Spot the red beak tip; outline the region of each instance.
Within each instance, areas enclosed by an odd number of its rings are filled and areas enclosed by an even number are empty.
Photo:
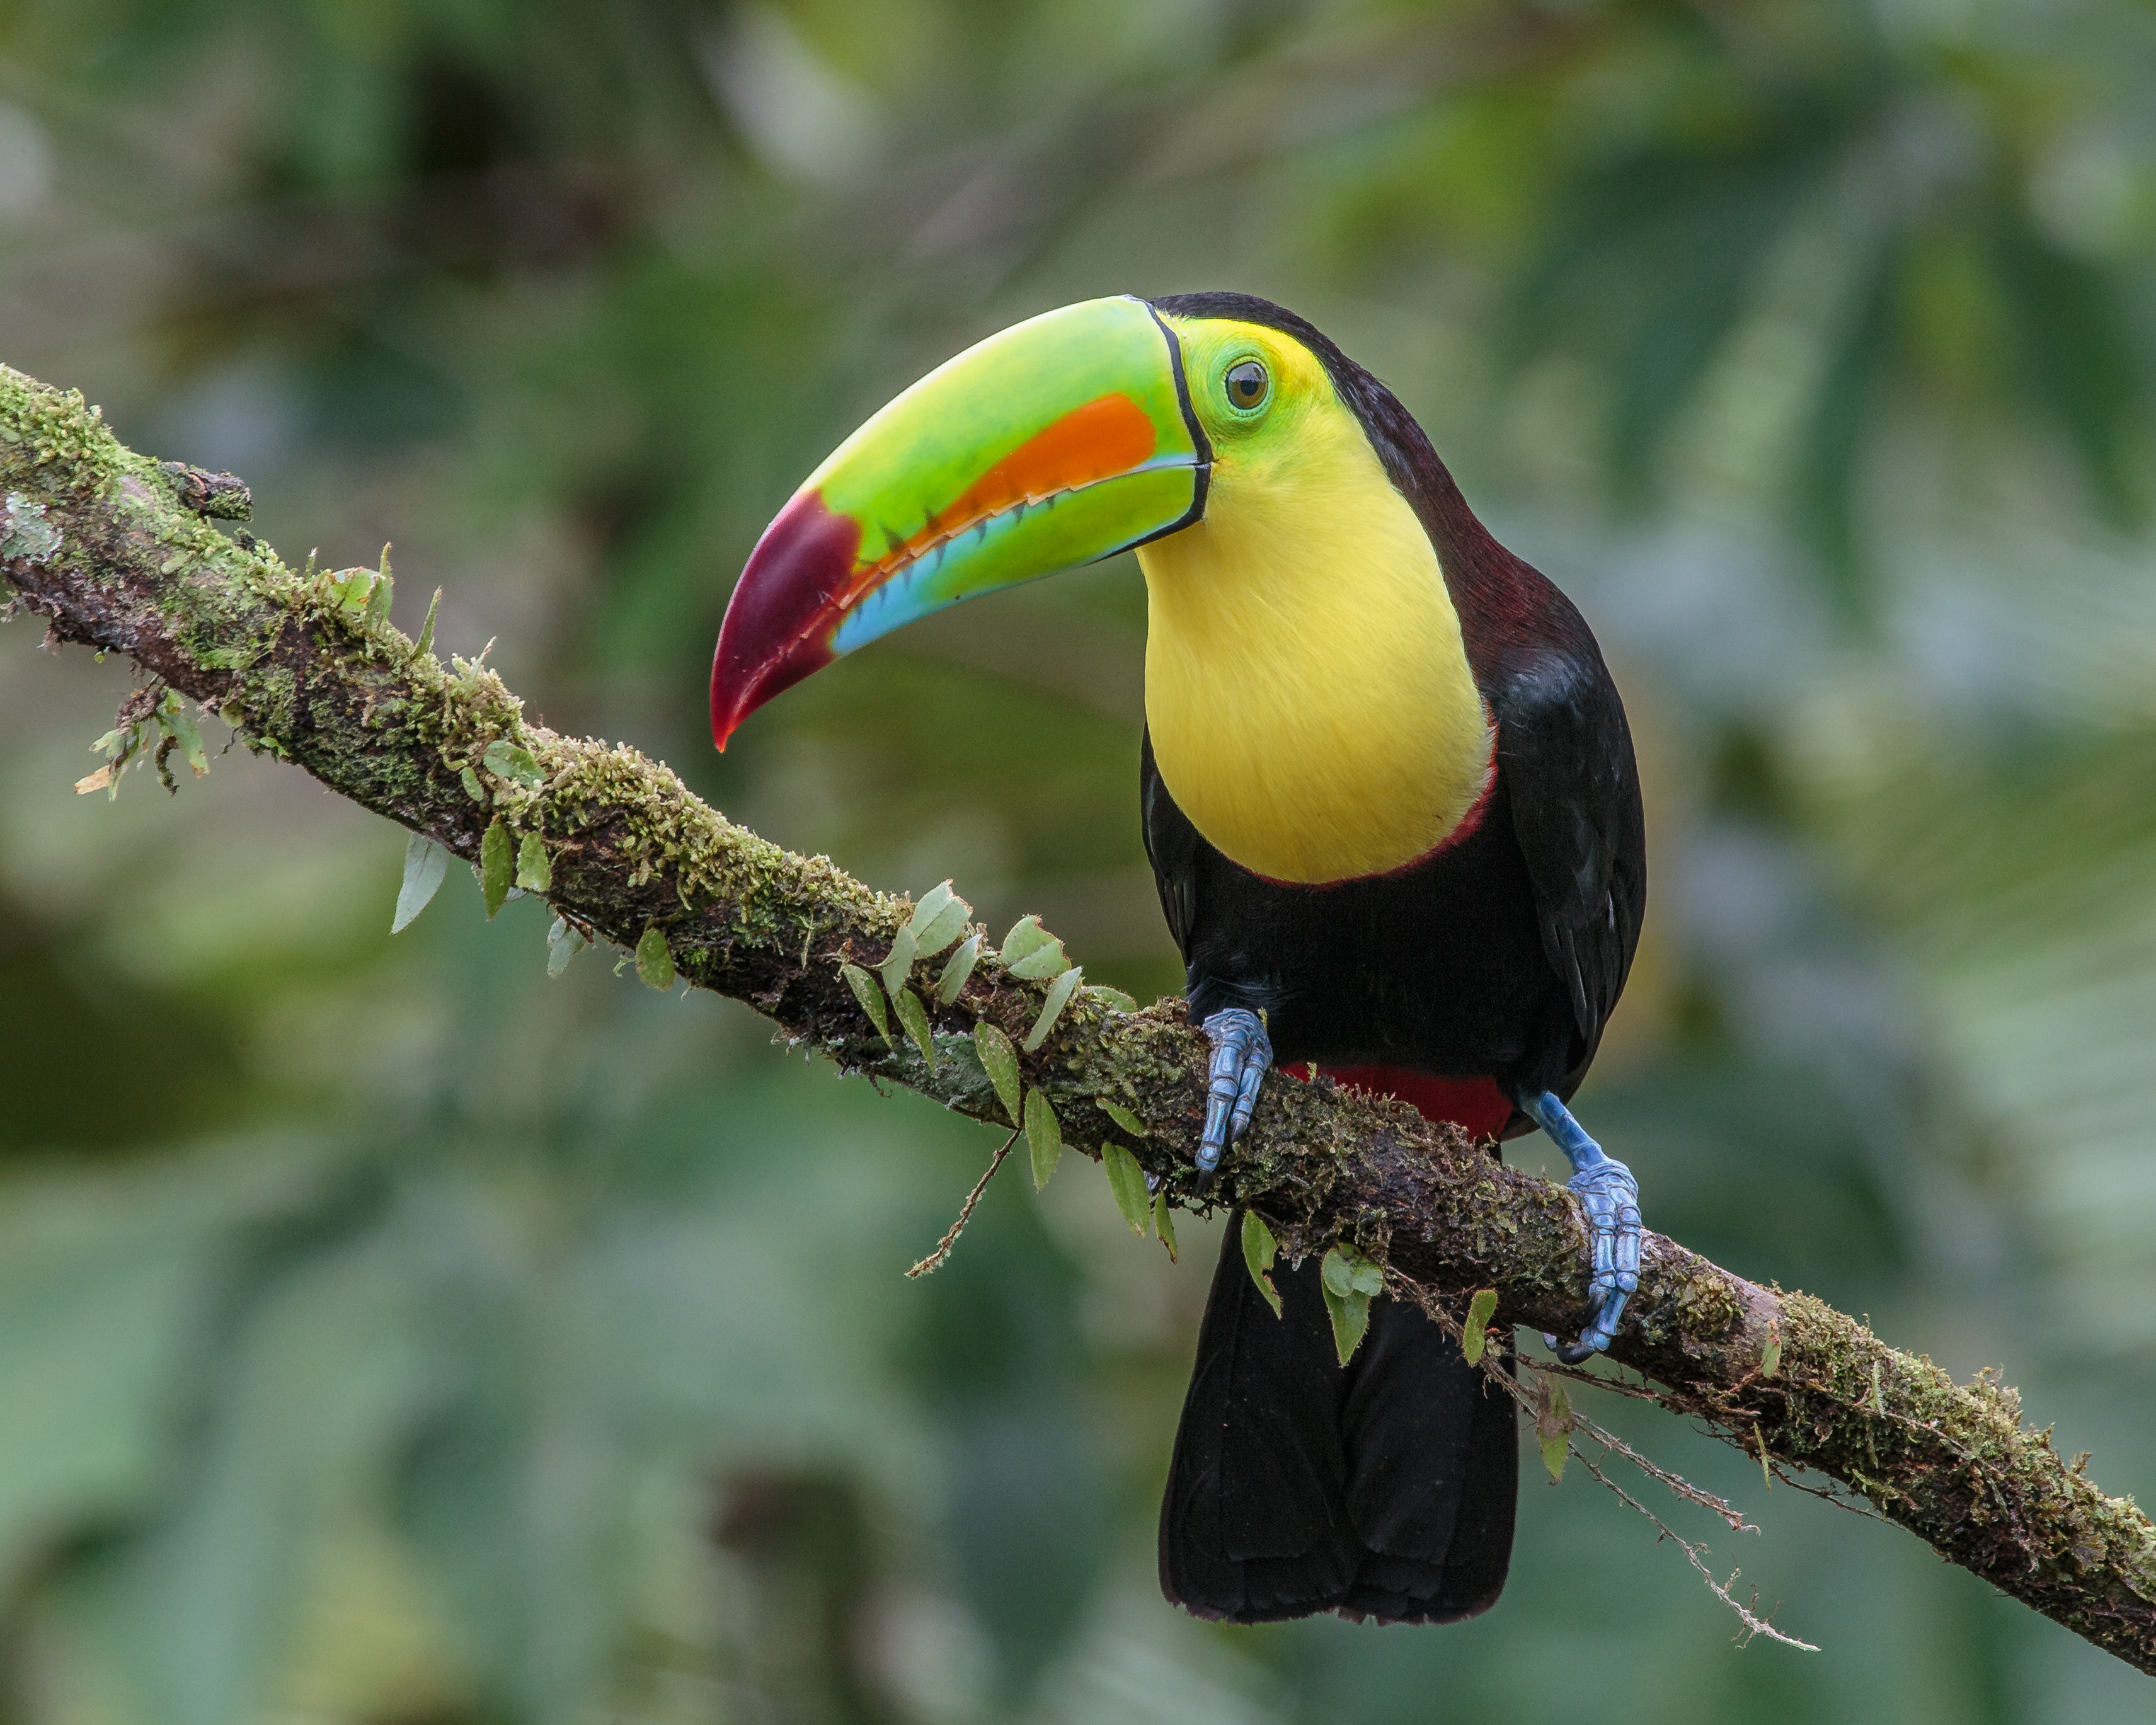
[[[716,752],[724,753],[732,736],[735,733],[744,714],[737,710],[728,710],[734,706],[730,702],[723,706],[715,699],[712,710],[712,740]]]
[[[715,746],[722,753],[732,734],[750,713],[835,658],[829,642],[855,561],[861,530],[857,520],[828,511],[817,491],[803,491],[791,501],[760,539],[729,602],[714,657],[711,706]]]

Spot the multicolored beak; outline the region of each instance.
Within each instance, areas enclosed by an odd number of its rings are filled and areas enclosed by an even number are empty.
[[[1203,514],[1212,451],[1188,405],[1177,339],[1142,299],[1123,296],[1086,301],[1018,324],[959,355],[897,397],[849,438],[803,484],[759,539],[727,608],[715,658],[711,694],[714,739],[720,749],[746,715],[841,655],[963,599],[1096,561],[1195,522]]]

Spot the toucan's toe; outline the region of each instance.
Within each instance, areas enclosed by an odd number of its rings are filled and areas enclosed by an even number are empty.
[[[1252,1117],[1265,1076],[1272,1063],[1273,1051],[1264,1023],[1257,1014],[1239,1007],[1213,1013],[1200,1027],[1212,1045],[1206,1120],[1196,1159],[1200,1182],[1210,1180],[1228,1145],[1244,1134]]]
[[[1629,1298],[1638,1285],[1643,1235],[1638,1185],[1628,1166],[1607,1156],[1553,1093],[1544,1092],[1525,1098],[1522,1106],[1565,1153],[1576,1171],[1566,1185],[1581,1201],[1589,1230],[1592,1320],[1577,1342],[1563,1345],[1547,1334],[1544,1340],[1568,1364],[1576,1364],[1609,1347]]]

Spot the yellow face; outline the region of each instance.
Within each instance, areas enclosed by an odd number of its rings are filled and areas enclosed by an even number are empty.
[[[1456,829],[1488,783],[1491,739],[1454,611],[1428,536],[1316,357],[1285,332],[1234,321],[1173,317],[1193,408],[1214,447],[1204,519],[1138,551],[1150,597],[1146,701],[1157,762],[1170,793],[1208,839],[1233,860],[1268,878],[1316,884],[1385,872],[1431,850]]]
[[[1283,482],[1307,461],[1312,430],[1324,437],[1330,421],[1345,418],[1358,439],[1361,432],[1340,402],[1322,364],[1301,343],[1284,333],[1259,325],[1229,321],[1170,319],[1183,349],[1183,375],[1194,411],[1214,447],[1214,482],[1235,490]]]

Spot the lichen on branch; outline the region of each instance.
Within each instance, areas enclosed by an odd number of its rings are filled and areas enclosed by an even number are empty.
[[[1496,1290],[1495,1326],[1573,1332],[1586,1317],[1587,1239],[1576,1199],[1399,1106],[1313,1083],[1276,1082],[1212,1192],[1197,1191],[1188,1157],[1204,1117],[1205,1047],[1173,1000],[1138,1010],[1079,983],[1063,957],[1032,937],[1000,947],[952,911],[872,891],[824,859],[797,856],[731,823],[637,751],[527,724],[521,703],[482,663],[439,658],[389,624],[390,569],[295,570],[251,536],[212,525],[244,516],[244,485],[126,450],[85,403],[0,366],[0,580],[60,639],[131,656],[151,680],[142,725],[177,711],[170,691],[223,717],[249,746],[300,766],[332,789],[477,865],[494,845],[497,875],[530,882],[576,934],[634,951],[646,979],[670,975],[744,1001],[847,1069],[868,1072],[1032,1139],[1037,1174],[1053,1146],[1132,1159],[1175,1204],[1233,1204],[1259,1213],[1291,1256],[1346,1245],[1381,1266],[1393,1290],[1462,1320],[1476,1290]],[[1824,1475],[1990,1583],[2143,1671],[2156,1671],[2156,1527],[2128,1500],[2110,1498],[2023,1420],[2015,1392],[1986,1377],[1963,1385],[1812,1297],[1763,1288],[1653,1235],[1612,1358],[1640,1373],[1654,1398],[1769,1464]],[[937,952],[966,952],[966,964],[916,959],[927,912]]]

